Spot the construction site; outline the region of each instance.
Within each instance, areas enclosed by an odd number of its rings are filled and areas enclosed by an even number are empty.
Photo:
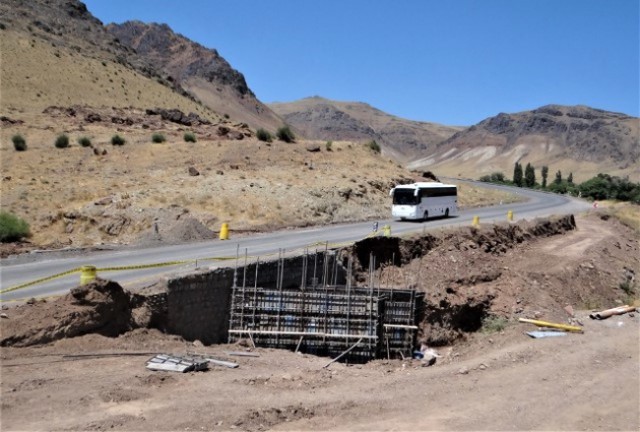
[[[234,343],[248,337],[255,346],[289,349],[315,355],[335,357],[346,351],[342,360],[362,363],[376,358],[409,357],[415,344],[418,318],[418,305],[422,306],[423,294],[413,289],[396,289],[389,287],[381,287],[377,277],[375,257],[371,255],[368,281],[367,286],[357,287],[353,285],[353,263],[349,258],[346,269],[339,260],[340,251],[302,255],[300,286],[284,288],[283,278],[288,271],[284,257],[277,260],[276,287],[257,287],[259,266],[254,264],[255,274],[252,278],[246,275],[254,268],[243,267],[241,285],[233,284],[231,297],[229,329],[229,342]]]
[[[407,237],[372,237],[341,248],[321,247],[294,256],[284,251],[270,261],[241,250],[227,268],[205,268],[174,275],[137,290],[128,290],[103,278],[71,289],[70,293],[53,300],[29,300],[25,304],[2,308],[2,428],[9,430],[290,430],[401,429],[440,430],[501,429],[580,429],[635,430],[639,425],[639,313],[633,312],[602,319],[590,319],[593,311],[636,302],[636,275],[640,267],[638,233],[606,215],[596,213],[474,228],[468,227]],[[580,328],[580,332],[552,332],[563,336],[539,341],[526,335],[536,327],[519,319],[535,319]],[[158,362],[152,371],[145,363],[206,358],[215,362],[180,375]],[[562,415],[551,414],[562,403]],[[431,362],[421,357],[429,351]]]

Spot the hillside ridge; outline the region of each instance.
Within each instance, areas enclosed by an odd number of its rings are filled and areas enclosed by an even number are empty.
[[[312,139],[333,140],[374,140],[381,145],[383,153],[397,160],[406,162],[420,156],[435,145],[459,131],[460,127],[442,125],[435,123],[407,120],[384,112],[364,102],[347,102],[330,100],[317,95],[291,102],[281,102],[270,104],[270,107],[286,121]]]
[[[137,52],[140,57],[153,64],[164,73],[168,75],[170,80],[186,90],[204,104],[215,111],[246,123],[255,128],[263,127],[274,130],[284,122],[279,117],[258,99],[249,87],[243,74],[232,67],[215,49],[206,47],[201,44],[173,31],[167,24],[145,23],[138,21],[128,21],[121,24],[110,23],[106,27],[107,32],[118,39],[123,45]]]

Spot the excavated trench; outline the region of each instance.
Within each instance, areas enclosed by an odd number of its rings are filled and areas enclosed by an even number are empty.
[[[484,319],[491,314],[495,295],[490,286],[502,278],[502,270],[484,265],[486,256],[496,259],[532,239],[562,234],[577,228],[573,216],[569,216],[512,224],[496,225],[479,229],[465,228],[408,238],[385,237],[369,238],[323,257],[296,257],[277,262],[261,263],[260,272],[250,265],[247,272],[240,268],[234,279],[234,269],[216,269],[168,279],[166,288],[152,295],[132,294],[125,291],[116,283],[102,280],[77,288],[53,302],[37,302],[21,310],[19,318],[4,326],[1,346],[24,346],[48,343],[58,339],[92,333],[115,336],[139,327],[154,328],[208,344],[227,342],[233,283],[239,274],[249,275],[249,279],[236,281],[243,285],[273,288],[279,285],[300,290],[301,282],[308,287],[312,284],[311,264],[330,267],[334,283],[344,284],[350,268],[352,276],[351,287],[365,289],[371,286],[419,292],[420,300],[416,307],[417,343],[438,346],[451,344],[468,333],[480,330]]]

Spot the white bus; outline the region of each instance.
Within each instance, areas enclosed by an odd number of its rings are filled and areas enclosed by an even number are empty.
[[[431,217],[446,217],[458,215],[457,190],[457,186],[453,185],[434,182],[419,182],[411,184],[397,186],[390,191],[390,196],[392,196],[392,217],[404,220],[425,220]]]

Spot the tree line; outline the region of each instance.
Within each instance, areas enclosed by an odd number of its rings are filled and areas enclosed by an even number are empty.
[[[560,170],[555,173],[555,177],[549,182],[549,166],[542,166],[540,170],[541,182],[537,179],[535,167],[528,162],[524,168],[521,163],[515,162],[512,179],[508,179],[504,173],[496,172],[480,177],[480,181],[485,182],[538,189],[546,190],[551,192],[564,194],[568,193],[572,195],[599,200],[609,199],[623,201],[629,201],[636,204],[640,204],[640,184],[629,181],[628,177],[620,177],[602,173],[586,181],[579,184],[574,183],[572,171],[565,178]]]

